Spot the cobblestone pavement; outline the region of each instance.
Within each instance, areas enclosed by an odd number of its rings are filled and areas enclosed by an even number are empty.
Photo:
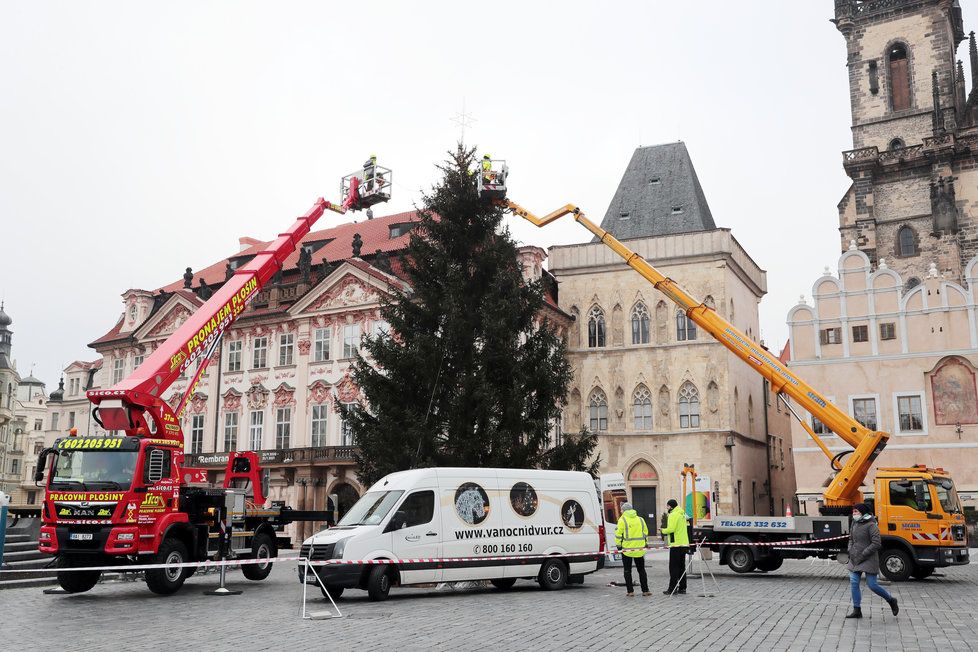
[[[652,597],[625,598],[624,589],[608,585],[621,578],[621,569],[609,569],[587,576],[584,586],[571,586],[560,592],[542,592],[533,582],[521,581],[507,593],[491,588],[394,588],[388,602],[370,603],[362,591],[348,591],[338,603],[345,617],[331,620],[301,620],[301,591],[293,564],[278,564],[266,582],[250,583],[234,572],[229,584],[245,591],[242,596],[217,598],[201,594],[216,584],[216,575],[194,576],[175,597],[151,595],[142,583],[118,582],[100,584],[88,594],[44,596],[38,588],[0,591],[0,629],[4,650],[194,650],[313,650],[332,649],[401,651],[408,650],[594,650],[686,649],[922,651],[978,649],[978,565],[945,569],[927,580],[888,586],[901,602],[901,614],[894,618],[883,601],[865,591],[863,621],[844,621],[849,602],[847,575],[837,563],[789,561],[776,573],[742,576],[717,568],[718,597],[700,598],[701,580],[691,578],[688,596],[663,596],[667,575],[665,559],[658,555],[649,559]],[[322,611],[329,605],[316,590],[309,591],[311,610]]]

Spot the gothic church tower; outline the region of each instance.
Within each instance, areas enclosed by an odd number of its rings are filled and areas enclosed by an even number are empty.
[[[973,33],[970,46],[972,96],[967,96],[962,62],[957,60],[957,46],[966,39],[958,0],[835,0],[835,24],[846,40],[852,121],[853,149],[843,153],[844,167],[853,184],[839,203],[841,244],[844,252],[853,240],[876,266],[883,259],[912,286],[920,282],[933,262],[947,279],[961,281],[967,261],[978,253],[978,96],[975,92],[978,57]]]

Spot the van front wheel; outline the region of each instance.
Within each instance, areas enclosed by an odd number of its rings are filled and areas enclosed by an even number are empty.
[[[567,582],[568,576],[567,566],[560,559],[550,559],[543,563],[539,576],[538,581],[542,589],[550,591],[563,589]]]
[[[386,565],[380,565],[371,569],[367,580],[367,589],[370,601],[385,601],[388,597],[391,585],[391,573]]]

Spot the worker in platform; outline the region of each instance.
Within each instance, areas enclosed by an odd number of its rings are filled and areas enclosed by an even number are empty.
[[[667,524],[661,532],[669,547],[669,586],[663,593],[667,595],[680,594],[685,594],[687,589],[686,576],[686,557],[689,545],[689,538],[687,524],[687,515],[674,498],[666,502],[669,509]]]
[[[484,154],[482,162],[482,168],[483,182],[487,184],[492,182],[492,163],[490,154]]]
[[[643,518],[639,516],[631,503],[625,502],[621,504],[622,514],[617,523],[616,530],[616,548],[623,553],[623,566],[627,597],[634,597],[632,571],[633,562],[638,573],[643,596],[650,596],[644,560],[649,532],[647,524]]]
[[[875,517],[867,505],[861,502],[853,507],[852,516],[852,523],[848,548],[849,560],[847,566],[850,576],[853,609],[845,618],[862,618],[860,584],[862,575],[866,574],[866,585],[888,603],[894,616],[899,612],[898,601],[878,584],[879,562],[878,553],[881,548],[881,537]]]
[[[363,177],[364,181],[367,185],[367,190],[369,191],[373,189],[377,158],[375,154],[371,154],[369,158],[363,163]]]

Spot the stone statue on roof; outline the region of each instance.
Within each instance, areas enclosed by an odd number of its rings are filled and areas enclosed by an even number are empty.
[[[353,257],[359,258],[361,255],[361,250],[363,243],[363,241],[359,233],[355,233],[353,237],[352,244],[352,253]]]
[[[300,249],[298,262],[298,266],[301,276],[302,282],[307,283],[310,281],[311,268],[312,264],[312,255],[310,250],[304,247]]]
[[[197,293],[200,298],[205,301],[209,299],[213,294],[213,292],[205,282],[204,283],[203,277],[198,277],[198,289]]]
[[[192,287],[193,275],[191,267],[187,267],[183,276],[184,283],[184,287],[189,289]]]

